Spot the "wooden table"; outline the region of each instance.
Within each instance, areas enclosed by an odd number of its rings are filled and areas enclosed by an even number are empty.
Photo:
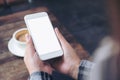
[[[52,22],[54,26],[55,27],[59,27],[60,30],[64,36],[68,41],[73,46],[75,50],[81,58],[89,57],[88,56],[84,51],[80,44],[78,43],[77,42],[71,34],[67,31],[63,25],[61,25],[54,15],[45,7],[39,7],[37,8],[36,8],[25,11],[20,12],[5,16],[0,17],[0,80],[27,80],[28,76],[28,74],[27,70],[23,61],[23,58],[18,58],[20,57],[15,56],[9,52],[8,47],[8,42],[11,38],[13,33],[17,30],[21,28],[25,27],[25,24],[23,19],[24,15],[36,12],[40,12],[44,11],[48,12],[49,15]]]

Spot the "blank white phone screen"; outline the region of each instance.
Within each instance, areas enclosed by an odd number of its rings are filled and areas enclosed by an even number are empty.
[[[56,51],[61,50],[61,47],[57,38],[55,34],[54,30],[50,21],[48,17],[49,16],[44,16],[39,18],[30,19],[27,21],[31,35],[34,42],[35,47],[37,52],[38,52],[39,55],[50,53]]]

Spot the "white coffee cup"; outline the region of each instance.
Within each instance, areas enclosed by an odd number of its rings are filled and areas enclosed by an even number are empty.
[[[26,48],[26,42],[25,35],[29,33],[28,32],[27,28],[24,28],[20,29],[16,31],[13,33],[13,38],[12,36],[14,44],[18,47],[24,49]]]

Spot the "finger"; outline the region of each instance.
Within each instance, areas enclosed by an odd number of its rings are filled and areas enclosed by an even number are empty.
[[[35,52],[35,48],[34,48],[31,36],[27,34],[26,37],[26,55],[33,56],[33,55]]]
[[[59,28],[55,28],[55,31],[58,38],[62,46],[66,45],[66,43],[68,43],[64,37],[63,36],[58,29]]]

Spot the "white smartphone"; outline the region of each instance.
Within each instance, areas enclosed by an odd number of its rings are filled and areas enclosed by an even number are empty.
[[[63,54],[63,52],[61,46],[55,33],[51,22],[47,13],[48,12],[41,12],[39,13],[29,14],[24,17],[25,22],[29,32],[33,40],[34,45],[37,52],[41,60],[46,60],[62,56]]]

